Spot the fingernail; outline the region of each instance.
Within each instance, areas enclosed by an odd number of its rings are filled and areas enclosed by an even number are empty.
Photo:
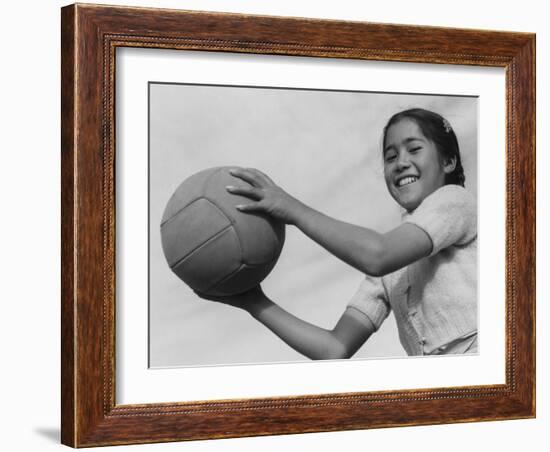
[[[238,205],[236,207],[238,210],[242,210],[244,207],[244,205]]]
[[[230,191],[235,189],[235,187],[230,185],[225,187],[227,188],[226,189]]]

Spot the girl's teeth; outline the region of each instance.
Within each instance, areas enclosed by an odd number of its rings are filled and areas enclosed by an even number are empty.
[[[414,177],[408,177],[399,181],[398,185],[400,186],[400,187],[411,183],[416,181],[418,179]]]

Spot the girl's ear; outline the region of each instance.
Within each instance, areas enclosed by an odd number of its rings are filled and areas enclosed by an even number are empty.
[[[443,165],[443,169],[445,173],[445,174],[449,174],[453,172],[455,169],[457,160],[455,156],[454,156],[447,159],[446,160]]]

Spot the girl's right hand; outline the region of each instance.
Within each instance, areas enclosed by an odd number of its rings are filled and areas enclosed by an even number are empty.
[[[251,307],[265,297],[260,285],[259,285],[243,293],[227,296],[219,296],[201,293],[196,291],[195,292],[198,296],[204,299],[225,304],[231,306],[249,311]]]

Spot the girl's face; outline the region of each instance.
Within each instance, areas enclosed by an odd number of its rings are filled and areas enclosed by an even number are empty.
[[[445,175],[453,170],[455,163],[451,162],[447,165],[442,164],[436,145],[430,140],[425,137],[415,121],[405,118],[390,126],[387,131],[384,146],[384,175],[389,192],[396,201],[409,212],[415,210],[426,197],[445,184]]]

